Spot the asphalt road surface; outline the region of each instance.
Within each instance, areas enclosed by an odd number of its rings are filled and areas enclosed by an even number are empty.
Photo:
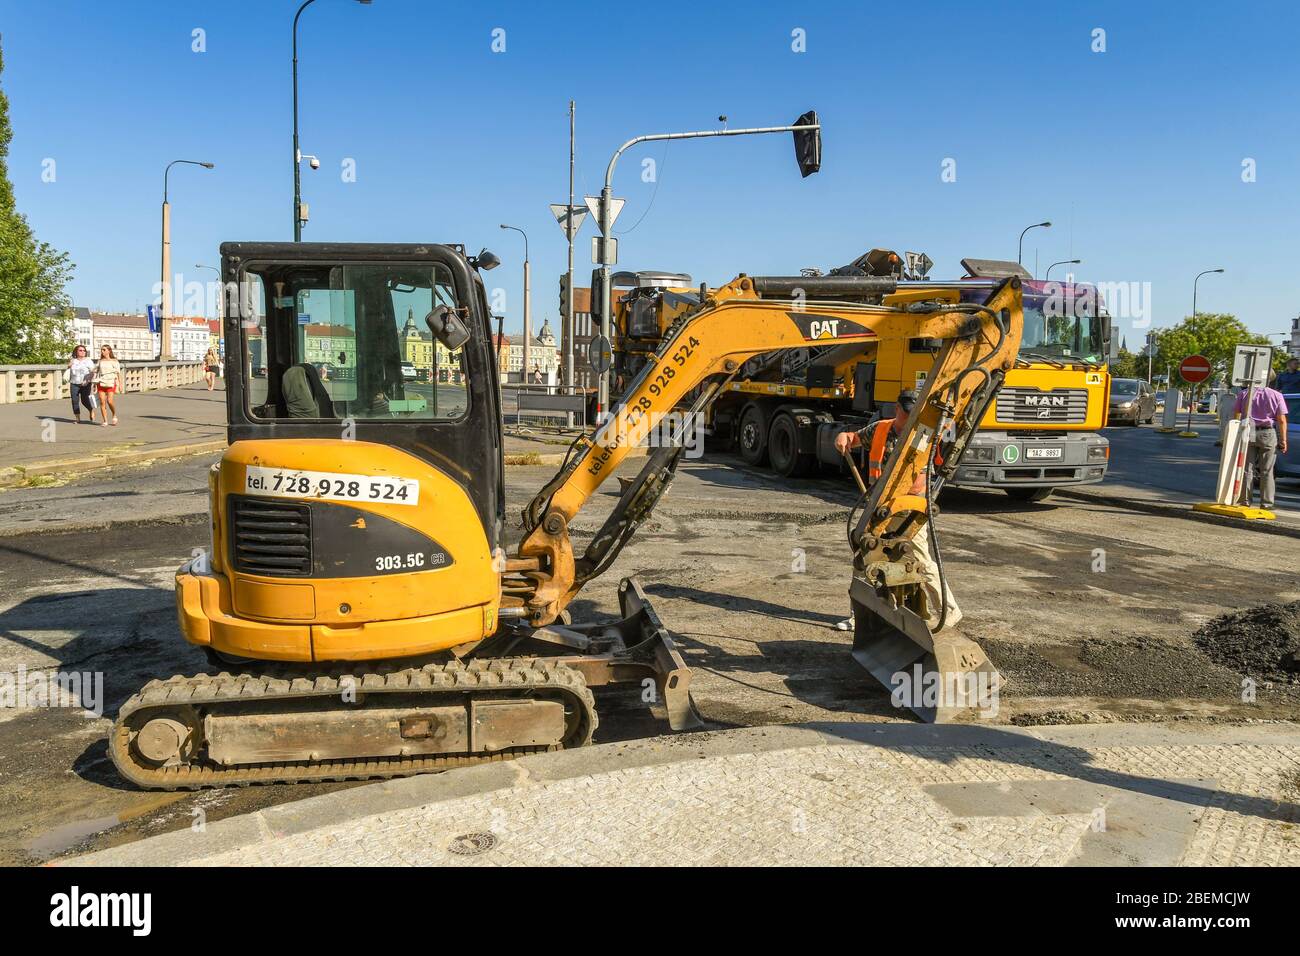
[[[1254,703],[1242,702],[1241,675],[1210,662],[1189,639],[1196,627],[1225,610],[1300,597],[1294,539],[1070,501],[1023,506],[997,493],[948,495],[938,526],[948,578],[966,615],[963,631],[983,644],[1008,681],[995,725],[1095,721],[1294,719],[1300,715],[1300,687],[1262,686]],[[181,795],[144,793],[119,780],[106,756],[103,737],[119,704],[150,678],[209,669],[204,658],[177,635],[171,585],[173,570],[207,539],[204,488],[208,459],[190,459],[0,495],[0,669],[100,673],[104,683],[102,715],[65,707],[0,709],[0,863],[35,862],[84,848],[99,848],[348,785],[269,786]],[[848,556],[843,527],[852,495],[844,482],[819,478],[790,489],[729,459],[686,461],[672,490],[611,571],[588,588],[572,609],[577,620],[612,616],[619,577],[636,573],[692,664],[695,702],[710,729],[828,720],[881,721],[900,719],[886,692],[856,667],[848,655],[849,635],[833,628],[847,611]],[[627,691],[601,691],[599,742],[667,733],[665,721]],[[510,521],[553,469],[522,466],[507,470]],[[574,523],[577,540],[594,531],[615,498],[610,488]],[[56,530],[60,523],[117,518],[120,522],[91,530]]]
[[[1156,432],[1156,425],[1106,428],[1103,432],[1111,443],[1108,483],[1163,490],[1207,501],[1214,500],[1221,448],[1214,445],[1218,437],[1218,425],[1216,416],[1194,415],[1192,430],[1199,433],[1199,438],[1192,439]],[[1277,508],[1281,513],[1300,516],[1300,482],[1280,478],[1277,483]]]

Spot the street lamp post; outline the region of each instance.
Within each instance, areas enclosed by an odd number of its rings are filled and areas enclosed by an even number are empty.
[[[1034,228],[1050,228],[1053,224],[1049,221],[1045,221],[1039,223],[1028,225],[1020,234],[1018,245],[1018,253],[1017,262],[1019,265],[1022,261],[1023,247],[1023,238],[1027,232]]]
[[[501,223],[500,229],[517,231],[523,236],[525,247],[525,257],[523,265],[524,298],[523,315],[523,344],[521,374],[521,384],[527,384],[529,373],[531,330],[531,312],[530,301],[531,297],[530,266],[528,239],[526,232],[521,228]]]
[[[1153,384],[1153,362],[1154,352],[1158,345],[1159,330],[1153,328],[1147,334],[1148,370],[1148,384]]]
[[[293,150],[294,196],[293,214],[295,242],[301,242],[301,228],[303,222],[300,183],[300,167],[302,156],[299,146],[298,107],[298,75],[297,32],[298,20],[306,8],[316,0],[305,0],[297,10],[293,19],[292,34],[292,111],[293,131],[292,142]],[[372,0],[356,0],[363,5],[369,5]],[[320,162],[313,157],[313,168],[318,168]]]
[[[1224,268],[1218,268],[1202,271],[1195,276],[1193,287],[1193,307],[1190,319],[1190,328],[1195,342],[1197,329],[1196,323],[1197,315],[1197,289],[1200,278],[1207,274],[1220,274],[1224,272]],[[1182,434],[1189,437],[1195,437],[1191,430],[1192,420],[1192,413],[1195,402],[1194,397],[1197,391],[1197,387],[1194,383],[1189,393],[1188,421],[1186,431]]]
[[[1045,279],[1050,279],[1050,274],[1054,266],[1071,264],[1076,265],[1081,264],[1081,259],[1074,259],[1070,260],[1063,260],[1050,264],[1046,270]]]
[[[1197,308],[1196,304],[1197,298],[1197,285],[1201,277],[1207,274],[1214,274],[1225,273],[1223,268],[1207,270],[1198,273],[1194,280],[1193,301],[1193,307],[1191,316],[1193,329],[1195,328],[1195,322],[1197,314]]]
[[[613,154],[608,164],[598,206],[597,224],[601,237],[599,245],[600,261],[599,290],[592,290],[598,295],[597,306],[599,310],[600,333],[605,342],[610,342],[612,312],[610,296],[612,271],[610,267],[615,261],[611,246],[612,223],[617,214],[613,209],[612,180],[618,159],[630,147],[645,142],[790,132],[795,134],[796,154],[803,177],[816,172],[820,164],[820,125],[816,120],[816,114],[810,111],[799,119],[812,121],[788,126],[729,130],[729,129],[644,135],[632,138],[620,146]],[[606,369],[598,377],[597,413],[602,414],[608,412],[610,371]],[[800,154],[800,132],[815,136],[811,160],[806,162]]]
[[[170,207],[168,198],[169,176],[171,167],[178,164],[196,165],[210,170],[214,168],[214,164],[210,162],[187,160],[174,160],[165,167],[164,176],[164,190],[162,206],[161,251],[161,299],[162,321],[160,327],[160,334],[158,358],[161,362],[166,356],[169,343],[171,311],[170,258]]]
[[[199,263],[194,265],[196,269],[208,269],[217,274],[218,288],[216,300],[216,317],[218,321],[218,347],[220,354],[224,359],[224,334],[223,291],[221,281],[221,274],[218,267]]]

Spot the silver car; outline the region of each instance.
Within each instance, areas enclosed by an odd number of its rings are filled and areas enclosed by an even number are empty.
[[[1112,378],[1109,405],[1108,424],[1113,425],[1125,423],[1135,426],[1153,421],[1156,413],[1156,399],[1154,391],[1148,383],[1139,379]]]

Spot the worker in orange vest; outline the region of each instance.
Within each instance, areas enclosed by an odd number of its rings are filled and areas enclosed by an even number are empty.
[[[919,397],[914,390],[904,389],[898,394],[893,419],[879,419],[862,429],[842,432],[836,436],[835,447],[842,455],[856,448],[867,447],[867,479],[869,486],[880,478],[885,463],[902,433]],[[938,567],[930,551],[928,532],[915,535],[912,541],[922,571],[929,615],[928,623],[932,628],[937,626],[940,618],[940,587],[946,604],[944,628],[956,625],[962,619],[962,613],[945,581],[941,577]],[[921,495],[926,494],[926,473],[922,471],[913,483],[910,493]],[[836,625],[837,629],[848,630],[852,625],[852,618]]]

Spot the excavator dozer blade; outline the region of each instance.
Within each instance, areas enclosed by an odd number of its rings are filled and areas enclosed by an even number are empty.
[[[620,581],[619,592],[621,619],[614,623],[584,624],[548,628],[552,632],[571,632],[595,640],[608,650],[602,653],[578,655],[560,660],[584,673],[589,686],[653,679],[672,731],[699,729],[703,724],[694,707],[690,694],[691,671],[638,581],[633,576]]]
[[[640,638],[639,647],[629,647],[628,654],[639,650],[652,656],[655,662],[656,682],[665,706],[670,727],[675,731],[699,728],[704,725],[695,710],[690,694],[691,671],[682,658],[669,632],[660,619],[636,578],[625,578],[620,583],[620,602],[624,626],[630,631],[629,638]]]
[[[907,608],[900,608],[881,598],[867,582],[855,577],[849,590],[854,620],[854,640],[851,653],[854,660],[890,691],[895,706],[906,707],[926,722],[939,723],[996,711],[1001,676],[979,644],[948,629],[933,635],[924,619]]]

